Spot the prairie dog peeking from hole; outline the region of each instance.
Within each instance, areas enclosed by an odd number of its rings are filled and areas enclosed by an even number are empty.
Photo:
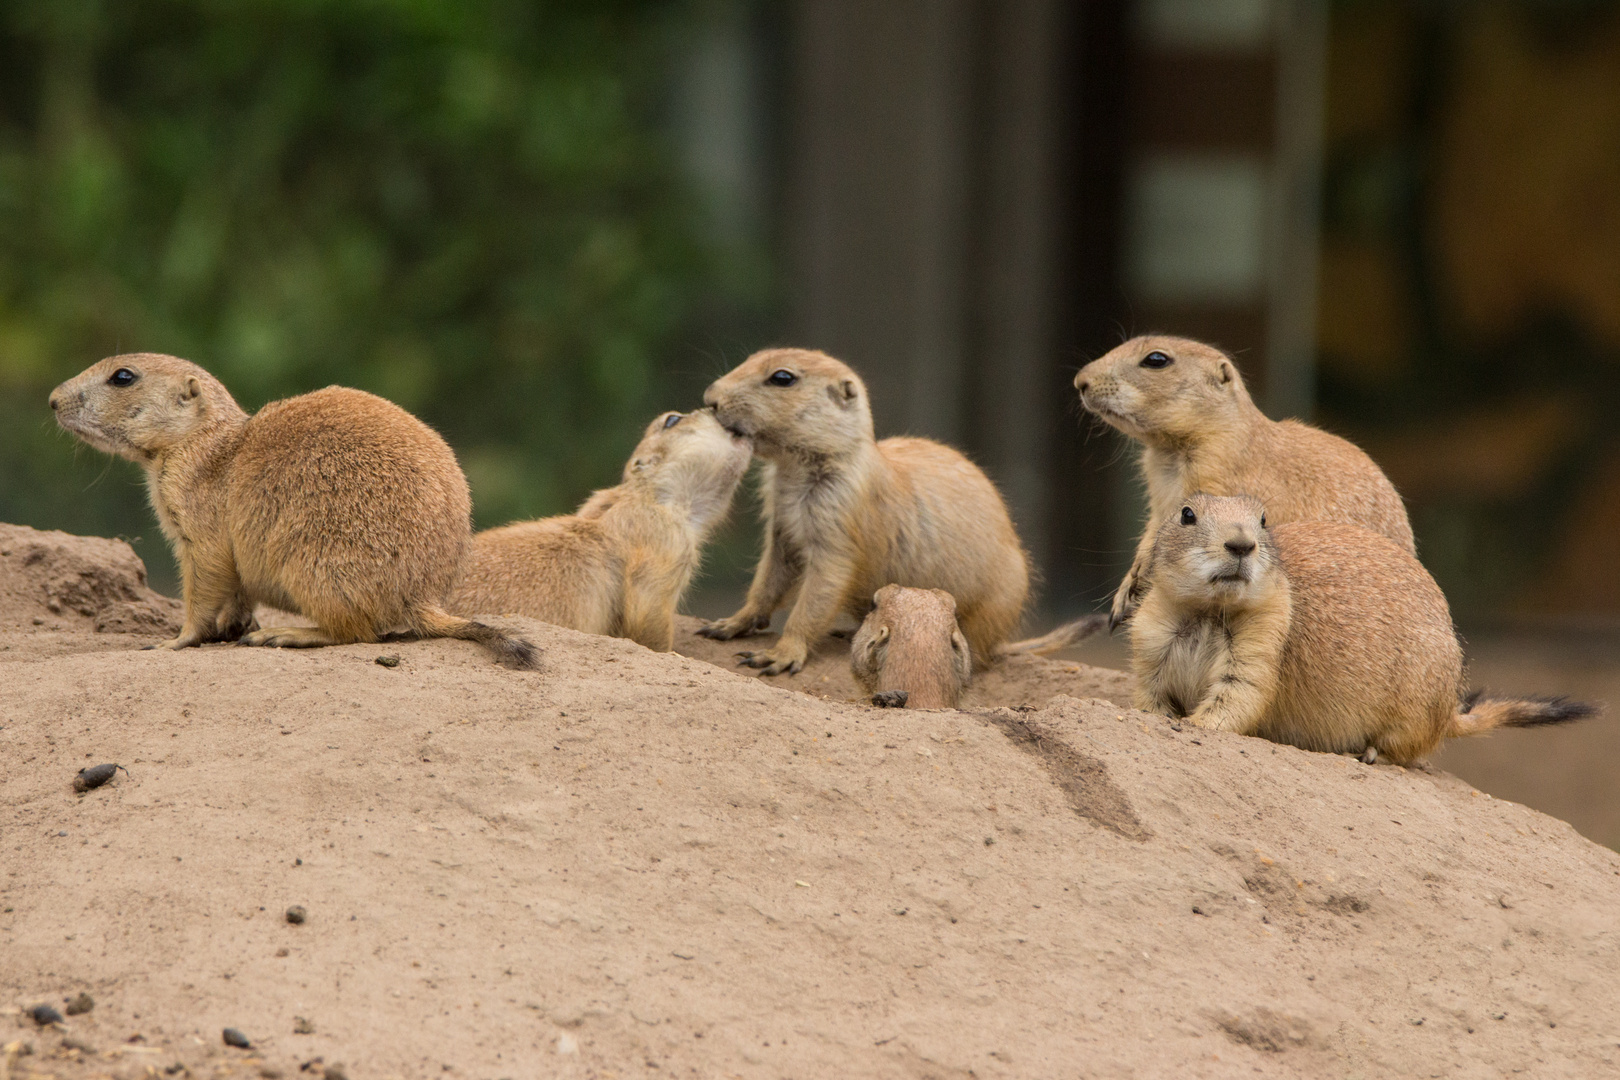
[[[1381,756],[1401,765],[1428,755],[1446,738],[1481,733],[1497,727],[1560,723],[1594,715],[1599,707],[1558,698],[1491,699],[1479,694],[1464,701],[1462,654],[1443,594],[1415,557],[1389,538],[1355,525],[1308,521],[1271,526],[1258,499],[1194,494],[1156,531],[1145,569],[1146,594],[1130,626],[1137,708],[1187,719],[1200,726],[1260,737],[1310,750],[1357,754],[1370,763]]]
[[[1131,339],[1083,368],[1074,379],[1082,405],[1101,420],[1144,445],[1140,464],[1146,483],[1150,514],[1132,565],[1113,598],[1111,626],[1128,620],[1142,594],[1141,570],[1158,531],[1195,491],[1230,496],[1249,494],[1264,502],[1273,524],[1310,520],[1357,525],[1386,536],[1411,555],[1416,550],[1404,504],[1389,480],[1367,454],[1347,440],[1295,420],[1272,421],[1255,406],[1233,361],[1214,347],[1181,337],[1147,336]]]
[[[150,501],[179,562],[185,611],[182,631],[166,645],[176,649],[219,640],[278,647],[311,647],[375,641],[392,631],[476,641],[511,668],[534,668],[536,652],[530,642],[481,623],[451,615],[439,606],[463,563],[470,534],[470,498],[465,477],[449,447],[434,430],[391,402],[355,389],[331,387],[267,404],[250,417],[217,379],[196,364],[168,355],[141,353],[106,358],[54,389],[49,400],[59,424],[89,445],[135,462],[146,469]],[[253,612],[258,602],[305,615],[317,626],[256,628]]]
[[[957,624],[955,599],[943,590],[886,585],[873,596],[874,606],[852,639],[851,672],[869,696],[885,695],[885,702],[893,701],[895,692],[905,694],[904,707],[918,709],[955,708],[972,676],[971,647]]]
[[[620,485],[593,493],[577,513],[494,528],[474,535],[468,565],[448,600],[451,610],[467,613],[514,612],[589,633],[628,638],[658,652],[672,649],[675,612],[699,564],[703,545],[728,512],[735,490],[751,458],[749,441],[723,429],[708,411],[666,413],[651,422],[627,463]]]

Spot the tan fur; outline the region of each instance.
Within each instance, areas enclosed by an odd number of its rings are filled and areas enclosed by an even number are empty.
[[[590,633],[625,637],[657,651],[669,651],[673,644],[675,611],[698,565],[703,543],[724,517],[752,454],[747,441],[726,431],[706,412],[663,414],[651,423],[626,466],[622,484],[594,493],[576,514],[504,526],[475,534],[467,570],[453,590],[447,607],[460,613],[514,612]]]
[[[873,607],[854,636],[851,651],[851,672],[868,695],[901,690],[907,695],[905,707],[917,709],[955,708],[971,678],[970,646],[957,625],[955,599],[946,591],[887,585],[873,596]]]
[[[1274,524],[1310,520],[1355,524],[1385,535],[1409,553],[1416,552],[1405,507],[1391,482],[1364,452],[1346,440],[1295,420],[1271,421],[1254,405],[1234,363],[1217,349],[1194,341],[1162,335],[1133,338],[1082,369],[1074,380],[1084,407],[1144,446],[1140,465],[1148,488],[1149,518],[1131,567],[1114,598],[1110,624],[1125,622],[1140,599],[1142,566],[1159,526],[1194,492],[1255,496],[1265,504]],[[1162,368],[1142,367],[1143,359],[1157,351],[1174,362]]]
[[[1554,723],[1590,715],[1593,708],[1573,703],[1521,700],[1488,702],[1484,708],[1462,708],[1463,658],[1444,597],[1421,563],[1391,540],[1358,526],[1326,522],[1295,522],[1267,528],[1266,510],[1254,498],[1194,495],[1182,502],[1196,522],[1184,525],[1181,507],[1158,528],[1145,572],[1147,591],[1130,629],[1138,708],[1188,719],[1199,726],[1256,736],[1313,750],[1383,756],[1401,764],[1426,756],[1449,736],[1475,734],[1500,725]]]
[[[893,438],[876,442],[866,386],[850,368],[822,352],[775,348],[758,353],[710,386],[703,397],[724,426],[754,439],[756,455],[765,460],[762,481],[765,525],[764,549],[742,610],[703,629],[706,635],[724,641],[765,628],[777,607],[793,605],[776,647],[742,654],[743,662],[771,674],[799,672],[813,642],[823,637],[841,611],[863,619],[876,589],[889,584],[943,589],[955,596],[961,628],[980,662],[992,661],[1020,619],[1029,586],[1028,561],[998,491],[975,465],[954,449],[923,438]],[[767,380],[780,369],[794,376],[792,386],[776,386]]]
[[[511,667],[534,667],[532,645],[484,625],[449,616],[438,606],[461,566],[470,533],[468,488],[452,451],[433,430],[397,406],[362,391],[332,387],[269,404],[250,417],[215,378],[193,363],[155,353],[106,358],[55,389],[49,399],[60,425],[91,445],[140,463],[147,471],[149,498],[180,565],[185,608],[184,626],[169,648],[237,638],[247,645],[310,647],[376,640],[394,630],[479,641]],[[318,626],[254,629],[253,609],[258,602],[303,614]],[[128,385],[114,385],[122,371],[135,376]]]

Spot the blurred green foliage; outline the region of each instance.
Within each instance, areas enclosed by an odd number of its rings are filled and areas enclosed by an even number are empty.
[[[643,423],[670,402],[659,372],[710,293],[724,287],[720,256],[703,244],[700,202],[687,190],[657,119],[686,8],[653,0],[163,0],[15,0],[0,7],[0,461],[0,519],[83,532],[146,536],[137,546],[160,578],[169,568],[135,468],[107,461],[56,431],[45,403],[50,387],[106,354],[139,350],[177,353],[214,371],[250,411],[272,399],[338,382],[386,395],[436,426],[456,449],[471,480],[479,525],[568,510],[592,487],[612,482]]]

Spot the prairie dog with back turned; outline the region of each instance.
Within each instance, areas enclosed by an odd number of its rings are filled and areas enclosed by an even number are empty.
[[[1143,445],[1141,465],[1147,488],[1149,517],[1131,567],[1115,594],[1109,621],[1114,627],[1129,618],[1140,597],[1142,566],[1159,528],[1195,491],[1221,495],[1249,494],[1264,502],[1273,524],[1310,520],[1355,524],[1386,536],[1410,554],[1416,551],[1405,507],[1391,482],[1365,453],[1348,441],[1296,420],[1271,421],[1254,404],[1233,361],[1214,347],[1174,336],[1144,336],[1126,342],[1080,370],[1074,381],[1084,408]]]
[[[707,411],[663,414],[650,424],[625,467],[621,485],[594,493],[576,514],[514,524],[475,533],[466,571],[454,588],[447,606],[458,613],[514,612],[589,633],[628,638],[658,652],[672,649],[675,611],[699,563],[703,544],[728,511],[737,485],[748,466],[752,452],[747,440],[724,430]]]
[[[942,589],[954,596],[962,631],[981,662],[993,659],[1021,617],[1029,586],[1029,565],[1000,494],[979,468],[953,448],[920,437],[876,440],[866,386],[851,368],[823,353],[799,348],[760,351],[708,387],[703,399],[723,426],[753,440],[755,454],[763,459],[764,546],[744,607],[731,617],[704,626],[703,635],[723,641],[762,630],[790,595],[793,603],[781,637],[773,649],[741,653],[742,662],[772,675],[800,671],[811,649],[842,612],[862,619],[876,590],[889,584]]]
[[[1269,525],[1266,509],[1254,498],[1191,495],[1156,532],[1145,570],[1147,591],[1130,627],[1137,708],[1186,718],[1199,726],[1256,736],[1317,751],[1361,754],[1369,763],[1381,756],[1401,764],[1426,756],[1445,739],[1502,727],[1560,723],[1593,715],[1597,707],[1561,699],[1462,699],[1463,657],[1444,596],[1420,562],[1391,540],[1358,526],[1316,521]]]
[[[308,647],[375,641],[400,627],[422,637],[452,637],[479,642],[510,668],[535,667],[531,643],[481,623],[449,615],[439,605],[461,567],[470,534],[470,500],[466,480],[450,449],[435,431],[397,406],[365,392],[335,386],[270,403],[250,417],[216,379],[198,365],[171,356],[144,353],[109,357],[57,387],[49,398],[59,424],[95,448],[133,460],[146,469],[150,500],[180,565],[185,611],[183,626],[171,649],[234,639],[246,645]],[[257,602],[303,614],[317,626],[253,629]]]

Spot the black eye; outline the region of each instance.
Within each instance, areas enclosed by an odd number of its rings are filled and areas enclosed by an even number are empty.
[[[798,376],[787,369],[778,369],[770,375],[766,381],[773,386],[786,387],[794,385],[798,380]]]
[[[1141,367],[1153,369],[1161,369],[1169,366],[1174,362],[1172,357],[1161,351],[1155,350],[1144,356],[1140,362]]]
[[[664,430],[668,430],[680,422],[683,417],[681,413],[671,413],[666,417],[662,426]]]
[[[119,387],[126,387],[133,384],[138,378],[137,374],[127,368],[119,368],[107,380],[108,384]]]
[[[1181,511],[1181,524],[1185,526],[1191,526],[1197,524],[1197,518],[1194,512],[1190,506],[1184,506]]]
[[[1266,516],[1264,513],[1261,514],[1259,524],[1262,529],[1266,528],[1267,523]]]

